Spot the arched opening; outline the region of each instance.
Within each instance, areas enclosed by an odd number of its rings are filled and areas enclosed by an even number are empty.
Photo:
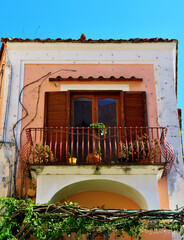
[[[77,182],[69,185],[65,187],[59,191],[52,197],[51,202],[56,202],[70,200],[68,201],[78,202],[82,205],[88,207],[102,207],[103,205],[107,208],[116,208],[139,209],[149,209],[146,201],[142,194],[135,189],[125,184],[116,181],[97,179],[99,180],[89,180]]]
[[[122,195],[115,193],[103,191],[87,191],[85,192],[77,193],[67,197],[67,198],[61,200],[61,202],[70,201],[79,203],[80,206],[84,207],[95,208],[100,207],[98,208],[111,209],[140,209],[140,206],[136,203],[130,199]]]

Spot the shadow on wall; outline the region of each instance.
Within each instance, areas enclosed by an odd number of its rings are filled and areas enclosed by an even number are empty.
[[[125,184],[116,181],[106,180],[101,179],[97,180],[89,180],[77,182],[73,184],[67,186],[57,192],[51,199],[51,203],[56,202],[62,202],[67,201],[78,202],[80,206],[91,207],[98,207],[111,208],[140,209],[148,209],[148,205],[145,199],[142,194],[135,189]]]

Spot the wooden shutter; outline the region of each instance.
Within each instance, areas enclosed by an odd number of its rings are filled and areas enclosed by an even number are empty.
[[[68,92],[46,92],[45,95],[45,127],[63,127],[68,126],[69,119],[68,118],[69,107],[68,106]]]
[[[45,127],[59,128],[68,126],[69,120],[69,92],[48,92],[46,93],[45,94],[45,124],[44,122]],[[47,145],[51,145],[51,149],[56,160],[62,163],[66,163],[68,149],[67,148],[68,144],[68,140],[67,129],[63,128],[62,130],[48,130],[45,134]]]
[[[145,127],[148,125],[147,122],[147,116],[146,97],[146,92],[123,92],[123,96],[124,112],[124,126],[129,127]]]

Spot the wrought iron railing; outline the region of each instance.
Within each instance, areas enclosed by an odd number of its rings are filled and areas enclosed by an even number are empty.
[[[79,165],[94,164],[100,164],[109,165],[118,164],[122,165],[127,164],[165,164],[165,175],[168,174],[172,166],[175,156],[173,148],[166,140],[166,128],[160,127],[107,127],[103,128],[81,127],[63,127],[59,128],[30,128],[26,130],[27,136],[27,141],[20,151],[20,160],[29,164],[48,165],[73,164],[75,163]]]

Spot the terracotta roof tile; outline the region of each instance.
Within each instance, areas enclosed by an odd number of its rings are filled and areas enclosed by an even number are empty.
[[[60,77],[62,76],[58,76],[55,78],[49,78],[49,81],[105,81],[103,80],[109,81],[107,80],[112,81],[143,81],[143,79],[141,78],[137,78],[134,76],[129,77],[131,78],[126,78],[122,76],[118,77],[113,76],[107,77],[100,76],[98,77],[91,77],[93,76],[85,77],[81,76],[77,77],[73,77],[71,76],[64,78]]]
[[[69,42],[80,43],[78,42],[87,43],[135,43],[154,42],[174,42],[178,43],[178,40],[174,39],[170,39],[166,38],[165,39],[161,38],[134,38],[136,39],[131,38],[127,40],[125,39],[116,39],[118,40],[112,39],[99,39],[97,40],[81,38],[77,40],[69,38],[70,39],[60,39],[62,38],[53,39],[49,38],[45,39],[35,38],[37,39],[32,39],[26,38],[28,39],[16,38],[6,38],[2,37],[1,40],[1,42],[39,42],[45,43],[46,42]]]

